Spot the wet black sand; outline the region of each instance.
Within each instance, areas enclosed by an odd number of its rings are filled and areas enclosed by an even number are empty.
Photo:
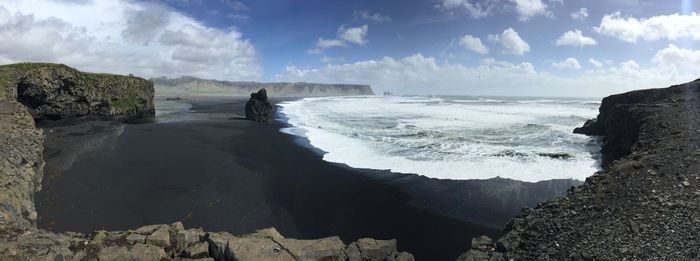
[[[180,220],[188,227],[202,227],[207,230],[246,233],[262,228],[275,226],[287,237],[314,238],[338,235],[347,243],[362,237],[397,238],[400,250],[412,252],[419,260],[452,260],[469,247],[471,238],[483,234],[494,236],[498,234],[497,222],[483,222],[494,219],[505,220],[522,207],[545,198],[569,185],[560,182],[555,184],[554,192],[551,184],[532,185],[531,191],[508,192],[485,199],[486,192],[494,189],[477,187],[495,183],[441,181],[383,171],[355,169],[323,161],[318,153],[301,146],[295,137],[278,132],[284,123],[260,124],[239,119],[245,99],[196,99],[192,101],[198,119],[178,122],[130,124],[119,127],[98,125],[101,131],[88,131],[84,128],[66,127],[48,133],[46,153],[47,164],[43,190],[36,195],[39,227],[59,231],[125,230],[147,224],[168,223]],[[81,155],[67,157],[68,152],[84,144],[94,144]],[[497,202],[499,206],[489,207],[490,202]],[[66,158],[75,159],[65,165]],[[517,186],[508,181],[506,186]],[[101,135],[106,132],[118,135]]]

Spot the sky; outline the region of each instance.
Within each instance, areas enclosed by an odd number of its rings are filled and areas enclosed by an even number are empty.
[[[636,0],[372,0],[343,1],[321,0],[175,0],[148,1],[122,0],[1,0],[0,5],[0,64],[30,61],[64,63],[82,70],[156,77],[196,76],[202,78],[235,81],[273,81],[370,84],[376,92],[390,91],[396,94],[558,96],[599,97],[636,89],[668,86],[700,78],[700,1]]]

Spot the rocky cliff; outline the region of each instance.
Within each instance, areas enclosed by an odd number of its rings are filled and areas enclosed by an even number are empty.
[[[138,117],[149,116],[155,113],[153,100],[154,92],[153,84],[147,80],[137,77],[106,74],[87,73],[59,64],[23,63],[0,66],[0,95],[10,100],[17,100],[26,106],[33,117],[37,120],[58,120],[78,118],[107,119],[123,120]]]
[[[40,189],[43,176],[43,132],[35,127],[35,117],[41,118],[56,114],[62,117],[84,117],[93,115],[108,119],[140,115],[140,111],[152,110],[152,87],[136,78],[129,79],[113,76],[86,75],[62,65],[23,64],[10,66],[0,66],[0,140],[0,260],[202,260],[221,261],[252,260],[414,260],[411,254],[397,251],[396,240],[379,240],[364,238],[347,245],[337,237],[303,240],[285,238],[273,228],[261,230],[252,234],[237,236],[224,232],[206,232],[201,229],[185,229],[182,223],[150,225],[126,231],[97,231],[87,234],[69,232],[57,233],[35,228],[37,213],[34,206],[34,194]],[[113,106],[114,98],[121,94],[138,101],[129,106]],[[22,95],[39,98],[30,108],[14,100],[27,101],[21,99]],[[98,101],[107,94],[107,107],[92,106],[90,101]],[[89,105],[83,108],[69,103]],[[122,86],[127,90],[118,90]]]
[[[374,93],[369,85],[333,84],[301,83],[269,83],[247,82],[236,82],[209,80],[201,79],[193,77],[183,77],[172,79],[161,77],[151,79],[155,85],[157,95],[215,95],[238,96],[247,96],[251,93],[263,88],[267,90],[269,96],[278,97],[302,97],[335,96],[368,95],[373,95]]]
[[[577,129],[578,133],[605,136],[602,151],[605,169],[588,178],[583,185],[569,190],[566,196],[540,204],[535,209],[525,209],[507,225],[501,237],[494,241],[486,237],[472,239],[472,249],[460,256],[461,260],[700,260],[700,172],[700,116],[700,79],[693,82],[662,89],[640,90],[608,97],[603,100],[597,119],[586,123],[584,127]]]

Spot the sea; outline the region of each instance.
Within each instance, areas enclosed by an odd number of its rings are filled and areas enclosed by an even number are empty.
[[[600,139],[572,133],[574,128],[582,125],[586,120],[597,116],[600,101],[590,98],[491,97],[439,96],[352,96],[337,97],[307,98],[280,103],[280,113],[290,126],[280,131],[309,140],[309,144],[321,151],[325,161],[345,164],[351,167],[384,170],[422,175],[431,178],[456,180],[487,179],[498,177],[530,182],[557,179],[583,180],[600,169]]]

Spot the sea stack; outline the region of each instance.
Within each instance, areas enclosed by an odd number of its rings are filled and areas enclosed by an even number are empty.
[[[264,88],[255,93],[251,93],[251,96],[249,100],[246,104],[245,111],[246,119],[259,122],[270,122],[273,117],[274,108],[268,100],[266,91]]]

